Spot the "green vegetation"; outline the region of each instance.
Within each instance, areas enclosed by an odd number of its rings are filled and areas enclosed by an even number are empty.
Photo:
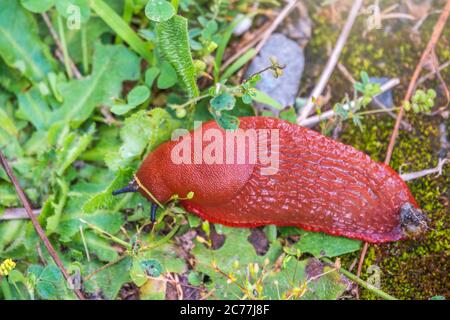
[[[283,77],[283,66],[273,59],[264,70],[242,80],[241,71],[256,54],[254,48],[248,49],[237,59],[223,68],[237,40],[231,32],[242,19],[258,16],[248,1],[64,0],[0,0],[0,146],[33,207],[41,210],[38,219],[70,275],[68,283],[40,241],[30,221],[24,219],[0,220],[0,299],[74,299],[73,287],[79,287],[88,299],[123,299],[129,289],[141,299],[164,299],[174,297],[173,284],[181,284],[182,291],[194,292],[191,298],[232,299],[339,299],[349,288],[350,281],[337,269],[348,269],[361,248],[361,242],[292,228],[268,226],[254,230],[223,227],[203,221],[178,206],[178,198],[158,209],[156,224],[149,222],[150,203],[138,193],[113,198],[110,192],[128,183],[144,157],[167,139],[176,128],[192,128],[193,120],[215,120],[222,128],[238,128],[240,116],[257,114],[251,102],[263,102],[278,110],[282,109],[278,102],[255,88],[264,71]],[[383,161],[394,121],[383,112],[370,114],[369,103],[380,86],[369,81],[369,76],[400,77],[403,86],[395,95],[395,105],[400,106],[401,95],[424,44],[407,40],[408,29],[401,29],[391,34],[369,32],[366,38],[355,32],[346,44],[341,61],[359,82],[351,84],[336,70],[331,79],[332,95],[327,106],[334,107],[337,116],[320,126],[327,135],[340,125],[340,140],[367,153],[375,160]],[[441,280],[448,277],[449,228],[448,201],[449,171],[445,169],[440,177],[428,176],[408,183],[416,199],[430,217],[432,230],[419,240],[369,247],[361,278],[370,281],[369,265],[381,267],[381,291],[362,289],[362,299],[387,298],[384,292],[401,299],[449,296],[449,287]],[[445,104],[437,89],[439,81],[432,81],[420,86],[407,106],[406,120],[414,127],[413,132],[400,131],[391,165],[395,170],[416,171],[436,166],[440,147],[438,126],[444,119],[428,115],[437,107]],[[328,6],[320,7],[307,1],[314,24],[314,32],[306,50],[307,62],[301,94],[305,96],[316,80],[313,68],[321,67],[327,56],[324,47],[334,43],[337,33],[327,17]],[[5,172],[0,169],[0,216],[9,209],[23,207]],[[447,28],[435,53],[442,59],[450,59],[449,32]],[[295,107],[280,111],[280,118],[295,122]],[[435,17],[426,20],[421,30],[424,39],[428,39]],[[265,1],[260,4],[265,11],[277,8],[274,3]],[[449,70],[441,72],[445,81],[450,82]],[[324,258],[338,259],[337,263],[324,263]],[[353,102],[351,110],[342,107]]]

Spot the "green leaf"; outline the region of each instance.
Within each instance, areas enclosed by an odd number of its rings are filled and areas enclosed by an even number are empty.
[[[139,158],[147,147],[151,150],[170,138],[172,131],[178,127],[179,123],[173,119],[169,113],[165,110],[160,108],[155,108],[148,112],[143,110],[135,113],[126,119],[124,125],[121,129],[120,134],[123,143],[117,152],[110,153],[106,155],[105,160],[109,168],[115,172],[119,168],[123,168],[130,165],[132,161]]]
[[[220,115],[214,112],[212,114],[214,118],[221,128],[231,130],[235,130],[239,128],[239,118],[237,118],[237,117],[224,112],[223,111]]]
[[[149,19],[156,22],[162,22],[168,20],[175,15],[175,10],[171,3],[167,1],[163,0],[149,0],[145,8],[145,14],[147,17]]]
[[[222,80],[230,78],[233,74],[239,70],[249,61],[255,56],[256,56],[257,52],[255,49],[252,48],[247,51],[232,64],[225,70],[223,74],[220,78]]]
[[[161,52],[174,68],[178,75],[190,98],[196,97],[200,94],[196,82],[196,73],[191,54],[189,44],[187,21],[186,19],[180,16],[175,16],[168,20],[157,24],[156,30]]]
[[[264,295],[273,299],[281,299],[281,298],[293,300],[293,299],[312,300],[337,300],[348,288],[348,281],[340,275],[338,271],[334,270],[330,267],[326,266],[316,259],[310,258],[299,261],[292,256],[291,259],[285,260],[282,265],[281,270],[272,272],[265,280],[264,289]],[[302,295],[296,296],[292,294],[294,288],[304,288]]]
[[[133,264],[130,271],[130,275],[133,281],[137,286],[141,286],[146,283],[149,277],[157,278],[162,274],[172,272],[177,273],[181,273],[185,271],[186,267],[185,261],[177,256],[175,247],[172,245],[167,243],[149,251],[140,252],[133,260]]]
[[[45,267],[45,268],[39,265],[31,265],[28,269],[28,274],[33,274],[36,278],[36,283],[35,287],[36,291],[40,298],[45,299],[54,299],[58,298],[59,294],[64,291],[65,287],[63,277],[58,267],[53,265],[49,265]]]
[[[217,83],[219,80],[219,75],[220,69],[222,62],[224,53],[227,45],[232,35],[235,28],[242,20],[247,19],[252,17],[257,13],[251,13],[244,16],[240,18],[236,19],[227,27],[222,36],[217,49],[215,57],[214,70],[214,78]]]
[[[112,103],[111,98],[119,96],[122,89],[122,82],[126,80],[134,80],[138,79],[140,73],[138,57],[122,45],[101,45],[99,42],[96,46],[93,64],[93,71],[91,75],[80,80],[73,80],[60,86],[61,93],[64,98],[64,104],[55,112],[54,121],[61,120],[67,122],[71,122],[74,126],[78,126],[90,117],[96,106],[101,104],[108,105]]]
[[[210,282],[205,284],[209,290],[217,289],[211,299],[236,299],[243,298],[247,294],[251,294],[260,299],[279,299],[283,298],[296,299],[337,299],[345,290],[348,284],[339,273],[324,265],[318,259],[307,259],[299,261],[294,256],[287,256],[280,262],[281,244],[277,241],[272,242],[267,253],[262,256],[257,255],[253,247],[248,240],[250,233],[248,229],[240,229],[223,227],[225,241],[221,249],[211,250],[198,243],[191,252],[196,260],[195,271],[208,275]],[[306,291],[300,296],[288,296],[297,288],[303,288],[306,284]],[[261,291],[258,295],[255,286],[256,281],[261,285]],[[236,281],[229,281],[230,275]],[[247,289],[249,293],[243,292],[242,288]],[[253,267],[257,264],[258,268]]]
[[[33,88],[24,93],[19,93],[17,96],[19,104],[19,110],[26,120],[32,123],[35,128],[39,130],[43,130],[48,129],[51,122],[52,114],[50,109],[46,101],[42,97],[39,91],[35,86]]]
[[[201,274],[198,272],[193,272],[191,271],[188,276],[188,280],[189,284],[193,285],[194,286],[200,286],[202,283],[203,278]]]
[[[361,241],[340,237],[331,236],[320,232],[312,232],[306,231],[296,228],[282,228],[283,235],[290,234],[296,234],[301,236],[299,241],[293,246],[299,249],[303,253],[310,253],[317,257],[327,256],[328,257],[333,257],[359,250],[361,246]]]
[[[213,112],[217,112],[220,116],[220,112],[226,110],[232,110],[236,104],[236,100],[234,96],[226,92],[224,92],[218,96],[214,97],[210,102]]]
[[[151,89],[156,78],[159,74],[160,73],[160,69],[156,67],[152,67],[148,69],[147,70],[145,73],[145,84]]]
[[[95,130],[95,126],[93,124],[86,133],[81,135],[76,132],[72,132],[68,134],[62,142],[61,148],[58,151],[57,162],[56,160],[55,169],[56,173],[61,177],[66,170],[87,148],[92,141]]]
[[[297,123],[297,115],[294,107],[290,107],[284,110],[279,113],[280,119],[282,119],[288,121],[295,124]]]
[[[166,89],[171,87],[176,84],[177,80],[178,80],[176,71],[172,66],[171,64],[166,61],[163,61],[161,65],[160,74],[157,81],[157,87],[160,89]]]
[[[128,257],[121,261],[108,267],[97,273],[90,279],[84,283],[85,290],[90,293],[94,294],[98,294],[100,292],[105,299],[115,299],[121,287],[127,282],[131,281],[130,277],[129,272],[131,265],[131,259]],[[96,262],[92,262],[88,264],[87,273],[91,273],[105,265]]]
[[[90,6],[105,22],[112,29],[126,42],[130,45],[130,47],[149,62],[151,63],[153,59],[149,45],[142,41],[139,37],[123,19],[110,7],[102,0],[96,0],[94,1],[90,1]]]
[[[21,2],[22,6],[26,8],[28,10],[34,13],[42,13],[48,10],[55,4],[55,0],[21,0]]]
[[[251,99],[260,103],[268,105],[272,107],[277,110],[282,110],[283,108],[283,106],[277,101],[265,93],[255,88],[254,90],[253,88],[255,95],[252,97],[250,97]]]
[[[191,251],[196,260],[196,271],[208,275],[212,281],[210,289],[217,288],[216,295],[219,299],[235,299],[243,296],[243,294],[235,283],[228,283],[224,274],[233,274],[240,278],[240,283],[246,276],[249,263],[258,263],[261,269],[264,264],[264,260],[268,259],[270,263],[274,263],[281,253],[281,246],[279,242],[272,243],[267,253],[262,256],[258,256],[251,243],[247,240],[251,232],[247,229],[223,227],[223,233],[226,237],[225,241],[222,247],[216,250],[211,250],[205,247],[203,244],[197,243],[193,250]],[[214,269],[214,265],[220,268],[220,273]]]
[[[150,96],[150,91],[147,86],[140,85],[142,86],[137,86],[133,88],[130,92],[127,97],[128,103],[134,105],[139,105],[145,102]]]
[[[83,209],[86,212],[93,212],[99,209],[107,209],[112,208],[113,204],[117,202],[117,198],[112,195],[112,191],[122,188],[128,184],[131,180],[133,176],[133,169],[128,168],[126,169],[120,169],[117,173],[115,178],[107,188],[103,191],[97,194],[84,204]]]
[[[73,16],[79,13],[81,20],[80,22],[84,23],[89,20],[90,15],[89,0],[56,0],[56,8],[59,14],[66,18]]]
[[[128,93],[127,98],[127,104],[118,104],[113,106],[111,110],[114,114],[121,115],[122,115],[135,108],[145,102],[150,96],[150,91],[147,86],[141,85],[142,86],[137,86],[135,87]]]
[[[14,121],[10,115],[5,111],[1,105],[0,106],[0,117],[1,129],[7,132],[9,135],[17,137],[19,135],[19,131]]]
[[[0,55],[8,66],[12,67],[18,70],[32,81],[37,82],[45,80],[48,73],[53,70],[54,62],[50,54],[48,47],[43,44],[39,37],[37,30],[39,30],[33,16],[24,10],[18,1],[4,0],[0,0]]]
[[[99,260],[109,262],[116,260],[118,258],[118,254],[116,250],[111,244],[110,241],[107,240],[92,232],[85,232],[85,238],[87,246],[89,251],[93,253],[97,256]]]

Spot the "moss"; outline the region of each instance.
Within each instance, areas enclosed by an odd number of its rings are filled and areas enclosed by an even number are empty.
[[[375,264],[381,268],[381,286],[383,290],[401,299],[428,299],[436,294],[450,298],[450,216],[449,201],[450,171],[447,166],[440,177],[429,176],[410,181],[408,185],[416,200],[429,217],[431,230],[418,239],[380,245],[371,245],[365,258],[362,278],[367,279],[371,274],[367,273],[368,266]],[[438,14],[427,19],[420,29],[421,35],[411,37],[411,24],[399,21],[387,23],[392,31],[378,30],[370,31],[364,36],[359,32],[352,32],[344,49],[340,61],[357,80],[364,69],[371,76],[399,77],[402,84],[395,89],[394,102],[399,106],[411,76],[436,22]],[[390,165],[397,171],[410,172],[436,167],[440,148],[438,125],[444,120],[438,116],[432,117],[424,115],[408,114],[404,117],[414,128],[413,132],[400,131]],[[383,162],[395,120],[385,115],[378,115],[364,118],[364,131],[348,122],[344,126],[339,140],[354,146],[370,155],[375,160]],[[337,34],[336,30],[330,30],[330,22],[319,12],[313,16],[315,28],[314,36],[308,46],[312,66],[323,60],[327,41],[334,44]],[[331,105],[342,100],[345,94],[352,95],[352,85],[336,69],[328,84],[332,90]],[[450,59],[450,29],[446,27],[436,48],[437,55],[441,63]],[[343,266],[349,267],[352,262],[360,256],[356,253],[342,257]],[[439,89],[439,81],[427,81],[422,87]],[[374,299],[378,297],[365,290],[361,290],[362,299]],[[435,104],[441,106],[446,104],[442,89]],[[446,69],[441,73],[446,83],[450,83],[450,70]],[[362,30],[365,22],[360,17],[354,29]],[[382,1],[382,9],[390,5],[395,1]],[[318,72],[312,72],[313,83]],[[443,3],[438,3],[435,7],[440,7]],[[306,79],[307,85],[311,79]]]
[[[370,246],[364,265],[363,272],[373,263],[381,268],[382,274],[381,281],[382,289],[399,298],[406,299],[427,299],[435,295],[450,297],[450,267],[448,262],[450,253],[450,220],[448,204],[448,197],[450,182],[450,173],[447,168],[440,177],[428,176],[408,182],[410,189],[421,208],[427,212],[431,222],[431,230],[419,239],[406,241],[390,244]],[[438,157],[439,145],[439,134],[436,124],[428,123],[426,118],[414,115],[408,119],[415,129],[414,133],[401,132],[398,138],[391,163],[392,167],[397,170],[404,164],[410,165],[403,170],[408,172],[421,170],[436,166]],[[392,121],[379,117],[372,117],[364,121],[368,129],[362,132],[357,128],[350,125],[342,136],[342,140],[371,155],[374,159],[382,161],[392,128]],[[369,299],[376,298],[371,292],[363,291],[362,297]],[[362,278],[365,279],[371,275],[363,273]]]

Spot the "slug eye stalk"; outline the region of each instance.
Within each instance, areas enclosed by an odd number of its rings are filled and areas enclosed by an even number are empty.
[[[116,190],[115,189],[112,193],[113,196],[115,196],[119,194],[133,192],[137,192],[139,188],[139,186],[134,179],[128,184],[128,185],[123,188]]]
[[[114,196],[125,193],[136,192],[139,190],[139,185],[136,181],[134,178],[128,185],[120,189],[112,191],[112,195]],[[152,203],[151,207],[150,218],[153,224],[156,220],[156,213],[158,206],[158,204],[154,203]]]

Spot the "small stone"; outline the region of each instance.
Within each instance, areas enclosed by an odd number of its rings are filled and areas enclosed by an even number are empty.
[[[233,31],[233,34],[236,36],[240,36],[249,30],[252,25],[253,21],[254,20],[246,16],[245,19],[243,14],[238,14],[235,19],[242,19],[236,26]]]
[[[261,74],[261,80],[257,83],[256,88],[265,93],[280,103],[284,107],[295,105],[295,99],[299,90],[302,75],[304,67],[304,53],[302,48],[294,41],[279,33],[273,33],[270,37],[257,56],[252,62],[246,73],[246,78],[255,73],[271,65],[270,57],[275,57],[277,61],[280,65],[286,65],[280,78],[275,78],[272,72],[268,71]],[[256,106],[259,108],[265,107],[272,108],[258,103]]]

